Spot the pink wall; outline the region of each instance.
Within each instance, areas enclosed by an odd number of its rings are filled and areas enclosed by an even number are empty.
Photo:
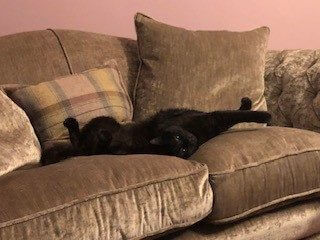
[[[76,29],[134,38],[135,38],[133,19],[135,12],[139,11],[166,23],[191,29],[216,29],[245,30],[254,28],[261,25],[268,25],[271,29],[271,33],[269,45],[269,49],[320,48],[320,0],[195,0],[55,0],[0,0],[0,36],[23,31],[52,28]]]

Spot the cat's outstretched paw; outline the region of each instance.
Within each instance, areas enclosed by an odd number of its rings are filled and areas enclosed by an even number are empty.
[[[79,127],[78,121],[74,118],[70,117],[66,119],[65,120],[63,123],[64,126],[69,129],[78,129]]]
[[[241,99],[241,105],[239,109],[240,110],[251,110],[252,106],[252,102],[250,98],[246,97],[245,97]]]

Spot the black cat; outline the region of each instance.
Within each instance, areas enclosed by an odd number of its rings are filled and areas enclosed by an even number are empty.
[[[74,154],[79,155],[108,154],[154,154],[171,155],[184,158],[187,158],[195,152],[199,146],[210,139],[227,130],[235,124],[243,122],[249,122],[268,123],[272,116],[267,112],[263,111],[249,111],[251,108],[251,100],[247,98],[243,98],[239,110],[204,112],[186,109],[170,109],[161,111],[141,122],[133,123],[120,124],[111,117],[100,117],[93,119],[80,130],[77,120],[73,118],[67,118],[63,124],[68,128],[71,142],[74,148]]]

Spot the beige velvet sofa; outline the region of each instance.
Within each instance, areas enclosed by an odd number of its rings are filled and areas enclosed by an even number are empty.
[[[167,239],[282,239],[320,239],[320,202],[317,198],[303,199],[279,206],[272,210],[267,209],[250,217],[230,223],[215,225],[201,219],[215,209],[214,198],[215,193],[214,184],[208,176],[208,170],[204,164],[163,156],[107,156],[81,157],[45,167],[35,167],[27,169],[20,169],[0,177],[0,238],[5,239],[137,239],[149,237]],[[51,80],[56,77],[80,72],[102,65],[109,59],[116,59],[131,97],[133,97],[134,86],[139,64],[135,40],[78,31],[49,29],[38,31],[21,33],[0,38],[0,84],[33,84]],[[272,125],[304,129],[320,132],[320,99],[318,94],[320,90],[320,50],[290,50],[288,51],[268,51],[266,62],[265,78],[267,106],[273,116]],[[140,230],[140,235],[134,230],[130,231],[130,214],[136,213],[130,203],[125,203],[114,210],[114,218],[104,219],[107,203],[104,193],[117,190],[124,186],[131,188],[146,187],[151,181],[154,186],[161,185],[163,189],[175,190],[176,197],[180,197],[177,186],[192,186],[183,193],[198,196],[191,201],[181,202],[178,209],[172,208],[173,213],[167,220],[160,212],[150,219],[146,217],[142,220],[155,224],[147,228],[141,220],[141,215],[137,216],[136,224]],[[188,212],[195,212],[203,217],[180,223],[176,214],[188,218]],[[120,232],[119,224],[123,224],[132,237]],[[125,209],[123,219],[116,219],[118,211]],[[141,193],[142,202],[147,202],[146,193]],[[157,194],[154,188],[145,190],[150,194]],[[129,192],[121,192],[126,198],[130,199]],[[165,219],[169,222],[167,228],[170,232],[166,232]],[[159,226],[159,220],[163,221],[163,226]],[[110,229],[106,229],[106,220]],[[116,184],[112,177],[117,178]]]

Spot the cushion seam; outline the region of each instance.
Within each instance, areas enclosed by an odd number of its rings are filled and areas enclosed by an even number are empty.
[[[138,84],[141,73],[141,71],[143,63],[141,55],[140,43],[139,36],[137,36],[137,52],[139,63],[139,67],[137,73],[137,74],[133,91],[133,119],[135,119],[135,110],[137,103],[137,95],[136,97],[137,92]],[[138,16],[139,12],[138,14],[137,12],[134,18],[135,24],[134,22],[135,28],[136,33],[137,31],[137,27],[136,23]]]
[[[190,221],[191,223],[195,223],[201,220],[207,216],[212,212],[212,207],[209,211],[202,215],[198,214],[200,215],[200,218],[197,214],[197,216],[192,218],[193,219],[187,219],[187,221],[182,221],[179,223],[177,223],[167,227],[160,230],[154,231],[152,233],[152,231],[148,233],[138,237],[130,238],[128,239],[131,240],[139,239],[151,236],[167,231],[171,229],[185,227],[190,225]]]
[[[56,38],[60,46],[65,58],[68,68],[70,74],[73,74],[74,72],[72,67],[70,63],[69,56],[67,54],[65,47],[64,47],[60,38],[58,34],[54,29],[48,28],[47,30],[52,32]]]
[[[34,214],[31,214],[15,219],[0,223],[0,229],[21,223],[31,220],[53,213],[69,208],[76,205],[82,204],[82,203],[91,201],[104,197],[119,194],[127,191],[131,191],[136,189],[141,188],[155,184],[180,179],[196,175],[204,171],[208,171],[206,165],[202,165],[200,169],[199,167],[196,172],[190,172],[186,174],[171,178],[169,178],[161,180],[156,180],[142,183],[137,186],[133,185],[132,187],[125,188],[105,193],[94,194],[90,196],[82,198],[82,200],[76,200],[69,202],[67,206],[60,205],[50,208],[47,210],[43,210],[39,212],[37,216],[31,216]],[[49,211],[45,213],[40,213],[45,211]],[[23,220],[20,220],[24,218],[27,218]]]
[[[238,220],[248,216],[251,214],[276,204],[279,203],[283,202],[287,200],[291,200],[295,198],[304,197],[309,195],[318,193],[320,192],[320,188],[316,188],[316,189],[309,190],[301,193],[291,194],[287,196],[275,199],[267,203],[254,207],[249,209],[244,212],[237,214],[233,216],[211,221],[214,223],[229,223],[227,222]]]
[[[268,161],[257,162],[255,163],[251,163],[239,168],[232,170],[228,170],[217,172],[211,172],[209,169],[209,173],[214,176],[225,175],[232,174],[236,172],[246,170],[246,169],[255,167],[273,162],[287,157],[296,155],[303,154],[310,152],[319,152],[320,150],[319,148],[313,148],[315,149],[310,149],[297,152],[293,153],[286,154],[282,156],[278,157],[275,158]]]

